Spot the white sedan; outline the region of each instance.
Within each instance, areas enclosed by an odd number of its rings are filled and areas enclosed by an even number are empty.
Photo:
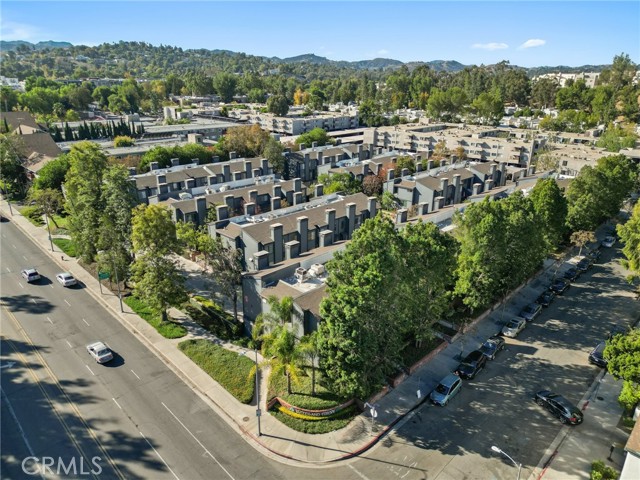
[[[613,246],[614,245],[616,241],[615,237],[611,236],[607,236],[602,242],[602,246],[609,248]]]
[[[102,364],[107,362],[113,359],[113,355],[109,348],[102,342],[95,342],[86,346],[87,350],[97,363]]]
[[[507,337],[514,338],[525,328],[526,324],[526,319],[522,318],[513,318],[506,324],[502,330],[502,334]]]
[[[77,282],[75,278],[68,272],[64,272],[56,275],[57,280],[62,286],[67,287],[72,286],[77,284]]]

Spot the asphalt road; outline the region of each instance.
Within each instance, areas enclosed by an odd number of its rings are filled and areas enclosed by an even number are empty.
[[[498,355],[476,379],[465,383],[462,392],[445,408],[426,405],[362,458],[324,469],[304,469],[287,466],[260,455],[211,410],[208,405],[87,293],[83,287],[65,289],[54,281],[60,267],[9,222],[0,224],[0,289],[2,420],[0,437],[2,478],[25,478],[20,462],[28,456],[63,458],[67,466],[70,458],[84,459],[85,469],[92,468],[91,459],[99,457],[100,475],[77,475],[73,478],[226,479],[326,478],[371,480],[382,478],[423,479],[512,479],[516,471],[509,461],[491,452],[490,445],[497,445],[523,464],[523,477],[534,467],[562,427],[558,422],[530,400],[533,392],[544,387],[555,389],[577,404],[599,370],[587,363],[587,354],[606,334],[613,323],[630,323],[637,306],[624,279],[624,273],[611,256],[620,255],[616,249],[605,250],[599,263],[548,308]],[[116,360],[105,366],[97,365],[85,351],[85,344],[102,339],[116,352]],[[506,312],[514,314],[543,287],[534,282]],[[47,278],[39,284],[26,284],[19,273],[22,268],[34,266]]]

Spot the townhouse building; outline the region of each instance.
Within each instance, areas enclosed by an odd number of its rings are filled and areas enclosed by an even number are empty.
[[[233,109],[229,111],[229,118],[236,118],[254,124],[260,125],[261,128],[269,132],[281,135],[299,135],[310,131],[316,128],[321,128],[328,131],[352,129],[359,127],[359,121],[357,113],[324,112],[306,116],[300,115],[290,115],[283,117],[268,113],[263,113],[248,109]]]

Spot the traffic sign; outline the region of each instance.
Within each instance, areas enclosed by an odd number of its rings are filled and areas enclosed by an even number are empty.
[[[101,280],[107,279],[110,277],[110,273],[108,272],[98,272],[98,278]]]

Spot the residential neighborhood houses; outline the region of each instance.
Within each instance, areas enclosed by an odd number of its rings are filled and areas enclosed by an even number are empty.
[[[373,90],[372,97],[348,100],[329,101],[328,85],[300,82],[283,89],[237,88],[238,75],[222,71],[212,80],[216,94],[205,88],[196,94],[197,79],[185,77],[191,87],[169,92],[169,80],[64,81],[65,89],[87,89],[86,109],[72,110],[71,98],[56,103],[56,113],[36,113],[28,93],[53,88],[49,80],[1,78],[4,86],[24,93],[10,110],[1,106],[3,222],[9,211],[11,223],[48,248],[54,262],[78,266],[80,288],[89,288],[102,304],[107,279],[120,313],[138,318],[147,344],[157,335],[159,356],[195,383],[172,358],[189,357],[186,368],[216,384],[203,395],[227,413],[229,424],[275,456],[305,464],[299,449],[315,453],[309,439],[342,430],[344,438],[327,440],[340,457],[319,454],[318,463],[359,455],[392,430],[400,418],[414,418],[429,398],[434,405],[446,406],[483,369],[502,368],[493,330],[505,332],[507,351],[532,358],[536,350],[555,358],[548,348],[572,348],[561,337],[545,343],[522,331],[542,331],[541,322],[508,312],[522,296],[530,304],[548,290],[567,299],[578,295],[592,303],[595,317],[615,307],[623,334],[611,333],[604,349],[605,371],[596,380],[613,393],[606,409],[628,427],[626,447],[611,442],[610,464],[629,479],[637,467],[637,379],[625,374],[635,363],[625,353],[638,348],[632,294],[638,274],[640,155],[637,112],[622,102],[596,119],[594,91],[604,85],[618,92],[638,92],[636,66],[626,58],[624,81],[619,85],[611,72],[544,74],[531,79],[528,96],[533,98],[536,82],[548,82],[562,107],[564,95],[590,99],[590,107],[549,109],[549,104],[521,105],[500,96],[467,98],[465,109],[455,103],[464,96],[460,87],[409,93],[417,98],[402,102],[396,76],[419,74],[396,70],[376,82],[364,78],[361,90]],[[595,391],[567,387],[582,408],[546,389],[530,394],[563,423],[579,424]],[[619,307],[575,284],[593,267],[603,271],[587,277],[594,292],[599,278],[626,278]],[[445,364],[474,361],[471,378],[435,375],[438,358]],[[553,295],[533,310],[561,315],[549,332],[561,332],[573,316],[550,306]],[[541,477],[555,457],[546,457],[547,441],[528,471]],[[261,417],[267,426],[302,437],[293,443],[288,437],[262,438]],[[94,341],[104,352],[98,364],[121,361],[116,346]],[[482,331],[481,348],[493,348],[489,357],[473,349]],[[255,413],[257,432],[249,431],[247,412]],[[384,428],[375,433],[379,405]],[[75,55],[75,62],[91,63],[91,56]],[[606,372],[621,383],[606,385]],[[368,433],[358,419],[372,422]],[[243,81],[261,85],[257,76]]]

